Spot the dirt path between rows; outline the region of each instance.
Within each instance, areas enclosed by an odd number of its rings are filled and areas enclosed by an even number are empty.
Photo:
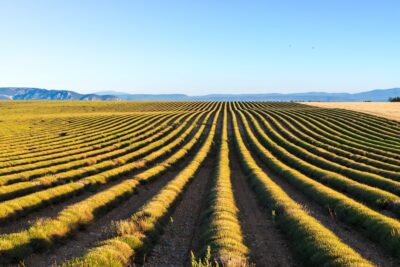
[[[143,266],[148,267],[169,266],[173,267],[180,266],[190,266],[190,251],[198,251],[200,245],[201,225],[201,216],[206,206],[206,200],[210,186],[213,173],[216,156],[216,144],[214,146],[189,185],[180,202],[179,202],[171,216],[171,222],[165,228],[163,234],[153,249],[148,259]],[[218,120],[214,142],[221,133],[221,116]]]
[[[148,267],[169,266],[189,266],[190,254],[194,237],[199,230],[196,230],[199,226],[204,203],[208,193],[207,188],[208,190],[212,176],[214,160],[214,156],[208,156],[198,172],[193,179],[176,208],[171,217],[171,222],[165,227],[165,232],[158,241],[151,254],[144,266]]]
[[[69,206],[77,203],[92,196],[92,195],[100,193],[122,182],[127,179],[134,177],[135,175],[148,169],[157,164],[151,163],[144,167],[145,168],[140,168],[120,177],[105,184],[96,185],[96,190],[87,189],[62,199],[56,202],[52,203],[45,207],[42,207],[37,210],[35,210],[25,216],[20,217],[12,219],[11,223],[4,225],[0,226],[0,234],[6,234],[18,232],[22,231],[29,228],[31,226],[39,219],[50,219],[54,218],[64,209]]]
[[[347,193],[331,188],[349,197],[354,199],[360,203],[377,212],[381,214],[394,219],[398,219],[400,216],[391,211],[387,209],[383,209],[378,207],[375,207],[371,205],[353,197]],[[264,118],[269,122],[271,127],[284,138],[285,138],[281,133],[281,131],[271,122],[270,118],[266,117]],[[344,175],[344,178],[345,177],[354,181],[358,183],[359,184],[369,186],[373,189],[373,186],[354,180],[349,176]],[[296,134],[289,129],[289,128],[282,124],[281,125],[282,127],[296,136]],[[374,174],[369,172],[351,168],[352,167],[347,167],[353,170],[360,171],[367,173]],[[316,166],[319,168],[323,170],[332,172],[337,173],[324,168],[323,168]],[[305,160],[295,155],[290,152],[287,153],[291,153],[294,156],[302,160]],[[335,163],[332,160],[325,158],[325,160]],[[392,193],[383,189],[379,189],[386,192],[390,193]],[[261,123],[261,126],[264,130],[265,132],[265,128]],[[287,141],[295,145],[297,145],[291,141]],[[315,156],[320,156],[316,154],[312,153]],[[389,179],[391,178],[383,177],[382,175],[383,178]],[[306,142],[308,141],[302,140]]]
[[[172,172],[167,175],[165,175],[156,179],[152,183],[141,185],[137,188],[137,192],[126,201],[116,207],[80,231],[74,233],[65,240],[61,240],[59,244],[44,254],[33,254],[24,260],[27,266],[56,266],[56,264],[78,256],[88,249],[94,246],[97,241],[105,239],[108,237],[108,229],[111,222],[115,220],[126,219],[145,203],[148,199],[158,192],[173,176],[176,172]]]
[[[50,204],[45,207],[31,212],[28,215],[13,219],[10,219],[10,223],[1,225],[0,228],[0,234],[6,234],[13,233],[25,230],[31,226],[39,219],[50,219],[56,216],[62,210],[66,207],[72,205],[89,197],[95,194],[108,189],[113,186],[121,182],[123,178],[116,180],[112,181],[106,184],[100,185],[98,186],[97,190],[85,190],[78,193],[70,196],[60,201]]]
[[[50,266],[56,262],[59,263],[77,256],[94,245],[98,241],[107,238],[107,230],[111,222],[117,220],[125,219],[132,215],[133,213],[143,205],[182,170],[190,161],[191,157],[179,162],[178,166],[161,176],[146,184],[140,185],[137,189],[137,193],[133,195],[126,201],[116,207],[82,230],[74,234],[68,239],[64,240],[60,245],[45,254],[34,254],[24,262],[29,266]]]
[[[294,200],[303,206],[305,210],[307,210],[309,214],[315,218],[323,225],[335,234],[345,243],[351,247],[361,255],[378,266],[400,266],[400,261],[387,254],[381,246],[373,242],[364,236],[359,232],[353,229],[344,223],[337,220],[333,217],[329,216],[323,208],[317,203],[313,201],[305,195],[294,186],[288,182],[283,178],[276,175],[268,169],[262,161],[257,156],[252,150],[252,154],[257,163],[268,176],[276,183]],[[246,136],[243,134],[246,144],[247,142]]]
[[[245,242],[250,250],[250,262],[256,264],[256,266],[268,266],[273,267],[282,266],[300,266],[296,262],[289,248],[288,242],[280,232],[266,209],[259,207],[254,193],[248,184],[246,175],[242,171],[239,161],[233,146],[231,146],[230,151],[234,152],[230,158],[231,162],[232,182],[236,203],[240,211],[239,216],[243,233],[245,237]]]
[[[178,146],[178,148],[168,152],[160,158],[148,163],[146,166],[136,169],[120,177],[105,184],[100,184],[96,185],[97,190],[86,189],[78,193],[58,200],[45,207],[40,207],[36,210],[29,211],[27,215],[11,219],[12,223],[5,225],[0,225],[0,234],[5,234],[17,232],[27,229],[39,219],[49,219],[54,217],[67,206],[74,204],[85,199],[95,194],[102,192],[115,185],[122,182],[126,179],[130,178],[156,165],[164,160],[183,146],[195,135],[199,128],[199,123],[192,131],[183,143]],[[184,128],[185,130],[190,126],[189,122]],[[80,178],[74,182],[78,182],[85,178]],[[150,152],[143,155],[147,155],[153,152]],[[173,141],[172,139],[168,143]]]
[[[230,118],[228,120],[228,131],[230,147],[229,148],[231,175],[231,179],[236,203],[239,209],[239,217],[243,233],[245,237],[245,243],[250,250],[250,262],[260,266],[276,267],[281,266],[299,266],[293,256],[289,248],[288,242],[277,228],[275,223],[269,215],[267,210],[259,206],[256,199],[255,194],[250,187],[245,174],[240,164],[236,148],[234,144],[234,136],[232,128],[232,122]]]
[[[111,222],[115,220],[125,219],[130,216],[148,200],[153,196],[169,181],[173,178],[189,163],[192,158],[191,154],[180,161],[176,166],[172,166],[169,171],[162,175],[145,184],[141,185],[137,188],[137,193],[133,195],[126,200],[114,207],[108,212],[102,215],[100,215],[98,219],[89,225],[82,231],[75,232],[70,236],[62,241],[47,252],[39,254],[31,254],[25,261],[26,266],[53,266],[57,263],[60,263],[75,257],[80,256],[83,252],[92,247],[99,241],[108,238],[108,234],[107,230]],[[201,147],[199,142],[193,149],[196,151]],[[163,159],[175,152],[172,152],[161,159]],[[188,141],[185,141],[179,148],[183,146]],[[188,139],[189,140],[192,135],[190,135]],[[156,165],[156,161],[155,163],[150,165]],[[118,182],[122,182],[120,178]],[[198,128],[196,125],[196,132]],[[130,175],[132,178],[134,175]]]

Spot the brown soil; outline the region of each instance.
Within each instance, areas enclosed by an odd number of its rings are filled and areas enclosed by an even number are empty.
[[[378,266],[400,266],[400,261],[387,254],[379,245],[373,242],[355,230],[326,213],[326,211],[319,205],[302,193],[293,185],[288,182],[283,178],[276,175],[267,168],[257,156],[254,152],[253,155],[257,163],[270,178],[276,183],[294,200],[298,203],[301,204],[308,213],[315,218],[325,227],[330,230],[336,235],[345,243],[356,251],[365,258],[369,260]]]
[[[200,246],[201,225],[201,215],[207,204],[206,198],[209,190],[214,168],[215,158],[215,150],[205,161],[188,186],[172,213],[170,222],[165,226],[164,233],[158,240],[143,266],[149,267],[158,266],[190,266],[190,251],[197,251]],[[257,266],[300,266],[290,247],[290,242],[279,229],[267,210],[258,204],[254,193],[247,182],[247,178],[240,165],[236,149],[233,145],[232,126],[228,118],[228,132],[230,136],[230,163],[234,195],[239,209],[239,217],[246,244],[250,250],[249,261]],[[97,219],[85,228],[62,240],[45,254],[33,254],[25,259],[24,266],[53,266],[78,256],[94,246],[99,241],[109,238],[109,227],[112,221],[128,218],[160,190],[165,184],[176,176],[193,158],[199,146],[199,144],[179,163],[166,173],[158,177],[151,182],[138,187],[138,192],[118,204],[107,212],[99,215]],[[322,207],[304,194],[282,177],[275,175],[265,165],[252,150],[254,157],[257,163],[269,177],[279,185],[292,199],[300,204],[318,221],[361,255],[378,266],[400,266],[400,260],[389,255],[379,246],[354,229],[339,221]],[[85,191],[81,195],[70,197],[59,203],[31,213],[27,216],[0,228],[0,234],[20,231],[27,228],[37,219],[54,217],[67,206],[82,200],[95,193]],[[133,175],[130,174],[108,184],[101,186],[98,192],[106,189]],[[220,122],[217,129],[216,138],[220,135]],[[167,153],[162,159],[168,157],[172,153]],[[145,167],[156,165],[158,161]],[[206,129],[203,137],[209,133]]]
[[[148,267],[169,266],[190,266],[190,254],[194,237],[199,231],[198,229],[200,224],[200,215],[202,211],[212,175],[214,162],[213,157],[208,156],[195,176],[184,194],[182,199],[171,216],[171,222],[165,227],[165,232],[158,241],[151,254],[144,266]]]
[[[74,233],[72,236],[61,241],[59,246],[55,246],[45,254],[33,254],[26,258],[24,262],[28,266],[52,266],[81,255],[83,252],[92,247],[99,241],[108,238],[108,230],[111,222],[117,220],[126,219],[131,215],[162,188],[165,184],[178,174],[182,168],[188,164],[193,157],[189,155],[185,158],[169,171],[146,184],[138,186],[138,192],[122,203],[117,204],[111,211],[100,217],[81,231]],[[190,140],[191,136],[196,132],[194,130],[189,136],[187,140]],[[196,151],[199,146],[198,144],[194,148]],[[194,128],[198,131],[198,126]],[[166,154],[170,155],[172,152]]]
[[[156,179],[152,183],[141,185],[137,188],[137,193],[133,195],[126,201],[119,204],[109,212],[80,231],[75,233],[67,239],[61,241],[60,244],[44,254],[33,254],[24,261],[27,266],[56,266],[56,264],[78,256],[88,249],[94,246],[96,242],[107,238],[108,234],[108,230],[111,222],[114,221],[128,218],[150,198],[160,190],[176,173],[176,170]]]
[[[267,173],[290,197],[303,206],[304,209],[308,211],[308,213],[319,221],[323,225],[330,230],[336,235],[345,243],[351,247],[365,258],[376,264],[378,266],[400,266],[400,262],[389,255],[377,244],[373,242],[360,233],[350,227],[344,223],[337,220],[331,216],[319,205],[297,190],[294,186],[283,180],[283,178],[277,176],[267,169],[263,168],[263,171]],[[262,166],[259,161],[258,163]]]
[[[16,232],[26,229],[36,222],[35,221],[39,219],[43,219],[55,217],[58,213],[66,207],[70,205],[78,202],[94,194],[105,190],[119,183],[128,178],[132,177],[136,174],[142,172],[151,167],[164,160],[169,156],[175,152],[181,147],[185,145],[198,130],[199,126],[197,125],[182,144],[172,151],[170,151],[156,160],[147,164],[144,168],[140,168],[133,171],[128,174],[122,176],[115,181],[111,181],[104,185],[100,184],[97,191],[93,192],[86,190],[75,195],[70,196],[66,198],[61,199],[55,202],[50,205],[44,207],[40,207],[36,210],[28,211],[28,214],[26,216],[18,217],[14,219],[10,219],[13,223],[0,225],[0,234],[4,234]],[[183,128],[186,130],[190,123]],[[74,181],[76,182],[80,180]]]
[[[0,234],[6,234],[18,232],[26,229],[35,223],[39,219],[48,219],[54,217],[62,210],[67,206],[72,205],[89,197],[94,194],[105,190],[121,182],[119,178],[118,180],[110,182],[105,185],[100,185],[98,191],[84,191],[79,194],[73,195],[60,201],[56,203],[51,204],[30,213],[26,216],[21,217],[14,219],[10,219],[10,223],[1,225],[0,228]]]
[[[289,248],[287,241],[277,228],[275,223],[269,214],[268,211],[258,205],[255,194],[250,187],[245,174],[240,164],[236,148],[234,144],[234,137],[231,119],[228,119],[228,130],[230,146],[229,148],[231,175],[232,184],[236,203],[239,209],[239,217],[246,244],[250,250],[250,262],[258,266],[268,266],[272,267],[285,266],[300,266],[296,262]]]
[[[203,163],[188,187],[181,200],[174,211],[171,216],[172,220],[165,228],[165,232],[158,241],[151,253],[149,259],[145,262],[144,266],[148,267],[165,266],[190,266],[190,251],[198,251],[200,245],[201,223],[201,215],[206,207],[206,200],[212,177],[214,168],[215,156],[215,146],[212,150]],[[221,123],[223,117],[219,116],[215,137],[216,139],[221,133]]]
[[[361,203],[366,206],[381,214],[394,219],[398,219],[399,215],[396,214],[391,211],[386,209],[384,210],[381,208],[372,206],[360,200],[356,200],[360,203]],[[270,123],[270,126],[280,135],[284,138],[279,129],[272,123]],[[282,127],[293,134],[297,135],[290,130],[286,125],[281,124]],[[342,193],[342,194],[352,198],[352,196],[345,192],[340,191],[333,188],[331,189],[333,189]],[[357,183],[369,186],[373,188],[373,186],[359,182],[355,180],[353,181],[357,182]],[[325,169],[320,167],[318,167],[324,170],[329,171],[329,169]],[[332,162],[331,160],[325,158],[327,161]],[[352,179],[349,175],[347,178]],[[298,158],[299,158],[298,156],[294,155],[292,155]],[[265,130],[264,126],[261,127]],[[292,143],[291,141],[287,141],[287,142]],[[312,155],[319,156],[315,154],[314,154]],[[301,158],[300,159],[304,160],[305,159]],[[386,190],[382,189],[380,189],[384,191]],[[269,121],[268,117],[267,120]],[[333,172],[335,171],[330,171]]]
[[[246,175],[244,174],[233,146],[230,161],[231,159],[232,180],[235,198],[240,211],[239,216],[243,233],[245,237],[245,242],[250,250],[250,262],[256,264],[256,266],[269,266],[273,267],[282,266],[298,266],[289,248],[288,242],[279,231],[276,224],[267,211],[259,206],[254,193],[248,184]]]

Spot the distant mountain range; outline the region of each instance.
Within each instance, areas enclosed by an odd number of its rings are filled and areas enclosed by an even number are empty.
[[[113,91],[96,92],[97,95],[114,95],[123,100],[165,100],[210,101],[317,101],[332,102],[336,101],[341,102],[375,101],[387,101],[391,97],[400,96],[400,88],[394,88],[390,89],[380,89],[358,93],[351,94],[349,93],[337,93],[315,92],[300,93],[282,94],[278,93],[260,94],[212,94],[200,96],[190,96],[183,94],[131,94]]]
[[[0,100],[119,100],[119,98],[115,96],[111,95],[81,94],[72,91],[64,90],[51,90],[36,88],[3,87],[4,88],[0,88]]]
[[[324,101],[331,102],[335,101],[342,102],[373,101],[387,101],[391,97],[395,97],[400,96],[400,88],[384,89],[380,89],[353,94],[347,93],[336,93],[314,92],[301,93],[281,94],[277,93],[259,94],[212,94],[200,96],[190,96],[183,94],[131,94],[114,91],[106,91],[89,94],[80,94],[72,91],[64,90],[51,90],[36,88],[4,87],[0,89],[0,100],[129,100],[133,101],[146,100],[170,100],[199,101]]]

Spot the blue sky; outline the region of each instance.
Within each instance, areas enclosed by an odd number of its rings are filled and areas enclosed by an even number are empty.
[[[318,91],[341,92],[357,92],[370,89],[400,86],[400,1],[371,0],[279,1],[164,1],[100,1],[80,1],[0,0],[0,86],[20,86],[75,90],[81,92],[115,90],[136,93],[182,93],[197,95],[212,93],[257,93]]]

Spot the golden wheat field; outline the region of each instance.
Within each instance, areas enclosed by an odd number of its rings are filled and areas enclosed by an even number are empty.
[[[286,102],[141,102],[3,101],[0,105],[0,264],[6,266],[392,266],[400,266],[400,122],[349,110],[346,105],[333,109]],[[353,108],[359,111],[372,103],[361,103]]]
[[[325,108],[335,108],[346,109],[365,113],[389,119],[400,121],[400,103],[396,102],[309,102],[306,104],[310,105]]]

